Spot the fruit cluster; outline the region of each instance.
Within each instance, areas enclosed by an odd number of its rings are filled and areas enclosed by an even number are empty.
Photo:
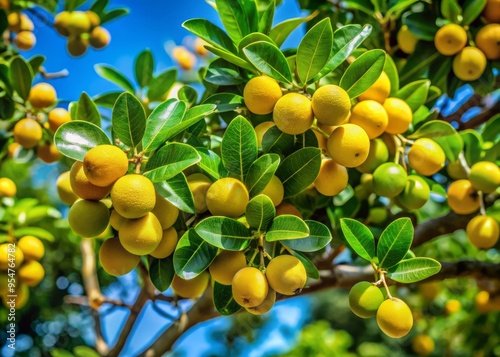
[[[19,49],[25,51],[32,49],[36,42],[36,37],[33,32],[34,28],[34,25],[30,18],[25,14],[21,12],[15,12],[8,13],[8,30],[15,34],[14,41],[15,46]],[[4,7],[4,9],[8,9]]]

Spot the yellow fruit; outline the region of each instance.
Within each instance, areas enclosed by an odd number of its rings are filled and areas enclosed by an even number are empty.
[[[37,146],[37,157],[46,163],[53,163],[59,160],[62,156],[62,155],[54,144],[42,144]]]
[[[375,316],[379,307],[384,301],[384,295],[381,289],[366,281],[362,281],[357,283],[350,289],[349,296],[349,304],[352,311],[359,317],[363,318],[367,318]]]
[[[487,61],[484,54],[481,50],[476,47],[469,47],[464,48],[460,53],[456,55],[453,61],[453,66],[452,66],[454,74],[460,79],[464,81],[472,81],[478,79],[483,73],[486,68]]]
[[[65,123],[71,120],[71,118],[70,113],[66,110],[62,108],[55,108],[49,112],[48,115],[48,121],[50,129],[55,133],[60,126]]]
[[[185,280],[176,275],[175,274],[171,285],[174,293],[180,296],[185,298],[194,299],[202,295],[206,289],[208,285],[210,278],[210,274],[205,271],[200,274],[194,278],[189,280]]]
[[[164,198],[160,194],[156,193],[156,202],[154,207],[151,212],[157,217],[161,225],[163,230],[170,228],[174,224],[178,217],[179,213],[179,209]]]
[[[367,100],[374,100],[380,103],[382,103],[386,100],[389,95],[391,91],[391,85],[390,80],[386,73],[382,72],[380,76],[373,85],[358,97],[358,100],[362,101]]]
[[[245,310],[254,315],[261,315],[266,313],[270,311],[274,305],[276,300],[276,291],[271,288],[268,288],[268,293],[266,297],[262,303],[254,307],[245,308],[247,309]]]
[[[161,240],[157,247],[154,251],[149,254],[155,258],[160,259],[165,258],[169,256],[174,252],[177,245],[178,240],[178,236],[177,232],[173,226],[163,231]]]
[[[483,52],[487,59],[492,60],[496,60],[500,59],[500,24],[497,23],[493,24],[489,24],[481,28],[477,34],[475,40],[476,46]]]
[[[261,193],[262,194],[267,195],[272,201],[274,205],[274,206],[278,206],[282,201],[284,196],[284,189],[283,185],[281,181],[278,177],[274,175]]]
[[[413,116],[412,110],[409,106],[404,100],[398,98],[394,98],[390,97],[392,98],[387,98],[383,105],[383,106],[387,113],[388,117],[388,124],[385,131],[390,134],[401,134],[405,132],[409,127],[412,122]]]
[[[232,292],[234,300],[243,307],[248,308],[254,307],[260,305],[265,299],[268,293],[269,287],[266,277],[260,270],[254,267],[246,267],[239,270],[234,276],[232,282]]]
[[[245,255],[243,252],[235,251],[228,251],[222,250],[210,265],[209,270],[212,279],[221,284],[226,285],[231,285],[235,274],[240,270],[246,267],[246,263],[247,264]]]
[[[462,179],[452,182],[448,188],[447,194],[448,204],[451,210],[457,214],[464,215],[473,213],[479,209],[480,205],[479,197],[477,192],[472,186],[471,182],[465,179]]]
[[[418,138],[408,151],[408,164],[418,173],[425,176],[430,176],[438,172],[443,167],[446,160],[445,154],[441,146],[431,139],[425,138]]]
[[[23,236],[18,242],[18,247],[22,250],[25,260],[40,260],[44,256],[45,250],[44,245],[41,240],[36,237],[32,236]]]
[[[172,51],[172,57],[181,68],[185,70],[190,70],[194,68],[196,64],[197,61],[196,56],[183,46],[176,46]]]
[[[89,44],[89,40],[80,36],[70,36],[67,43],[67,50],[70,55],[74,57],[79,57],[85,54],[88,48]]]
[[[286,134],[295,135],[301,134],[308,130],[311,126],[314,118],[310,99],[301,94],[295,93],[287,93],[277,101],[273,111],[273,119],[277,127]]]
[[[112,184],[120,178],[125,175],[128,169],[128,159],[126,154],[119,148],[113,145],[99,145],[89,150],[84,157],[83,164],[84,173],[92,184],[102,187],[108,186]]]
[[[202,57],[208,56],[209,52],[204,46],[209,44],[201,38],[196,38],[194,42],[194,47],[196,54]]]
[[[72,36],[78,36],[89,31],[91,27],[91,23],[88,17],[85,12],[79,11],[71,12],[68,21],[68,29],[67,27],[68,33]]]
[[[24,255],[22,250],[17,246],[14,248],[7,243],[3,243],[5,244],[0,244],[0,270],[6,270],[9,268],[14,269],[21,266],[24,261]]]
[[[133,270],[138,264],[140,260],[140,256],[132,254],[125,249],[120,242],[119,238],[110,238],[103,243],[99,251],[99,260],[104,270],[109,274],[115,276],[121,276],[126,274]]]
[[[29,118],[25,118],[18,121],[15,125],[13,129],[14,140],[26,149],[30,149],[36,146],[41,139],[43,134],[42,128],[40,124],[36,120]]]
[[[466,179],[468,175],[459,160],[458,160],[454,162],[449,162],[446,166],[446,168],[448,175],[452,178],[456,180],[459,179]]]
[[[12,197],[16,196],[17,188],[15,184],[11,179],[6,177],[2,177],[1,179],[0,177],[0,197]]]
[[[14,43],[18,49],[26,51],[32,49],[36,43],[36,37],[33,32],[29,31],[20,31],[16,36],[14,40]]]
[[[108,226],[109,222],[109,210],[103,202],[99,201],[94,201],[82,199],[75,202],[71,207],[68,214],[68,221],[70,226],[75,233],[85,238],[95,237],[104,232]]]
[[[429,283],[424,283],[418,286],[421,294],[424,298],[425,300],[432,301],[436,298],[439,293],[440,289],[440,286],[438,282],[427,282]]]
[[[415,50],[416,45],[419,39],[410,31],[407,25],[403,25],[400,29],[397,34],[397,41],[398,45],[402,52],[406,54],[412,54]]]
[[[249,195],[246,186],[240,181],[233,178],[221,178],[211,185],[207,192],[206,203],[210,213],[215,216],[224,216],[232,218],[236,218],[242,215],[246,210],[249,199]]]
[[[22,147],[19,143],[15,142],[13,142],[9,144],[7,149],[8,157],[8,158],[12,158],[20,151]]]
[[[56,184],[58,195],[61,201],[67,205],[71,205],[79,198],[73,190],[71,186],[70,171],[62,172],[56,181]]]
[[[338,86],[329,84],[331,85],[324,85],[315,91],[312,97],[312,107],[314,115],[318,122],[328,125],[340,125],[348,118],[351,106],[351,102],[349,96],[345,90]]]
[[[277,292],[284,295],[295,295],[300,293],[304,287],[307,279],[307,276],[305,268],[301,261],[296,257],[289,255],[281,255],[272,259],[269,263],[266,269],[266,276],[270,287],[274,289]]]
[[[499,226],[495,219],[488,216],[478,215],[471,220],[467,225],[466,232],[470,242],[475,246],[480,249],[488,249],[494,246],[497,242],[499,238]]]
[[[362,173],[371,173],[379,166],[384,163],[388,161],[389,157],[389,151],[386,145],[382,139],[375,139],[370,141],[370,147],[368,155],[366,161],[362,164],[356,167],[356,171],[357,170]]]
[[[135,255],[146,255],[151,253],[158,247],[163,235],[163,231],[160,223],[154,214],[150,212],[141,218],[125,220],[120,226],[119,235],[120,242],[126,250]]]
[[[279,206],[276,207],[276,216],[287,214],[293,215],[302,219],[303,217],[301,213],[297,208],[297,207],[290,203],[286,202],[282,202]]]
[[[200,173],[196,173],[191,175],[187,176],[188,185],[193,195],[195,208],[195,211],[198,215],[207,211],[206,199],[206,195],[208,190],[212,183],[208,177]]]
[[[469,179],[475,189],[481,191],[485,193],[491,193],[495,191],[500,184],[500,169],[495,163],[486,161],[482,161],[476,163],[470,168]]]
[[[455,299],[451,299],[447,301],[445,305],[445,310],[446,314],[450,315],[457,312],[461,309],[461,302]]]
[[[26,261],[23,265],[21,265],[17,273],[20,281],[28,286],[33,287],[39,284],[43,279],[45,275],[45,271],[43,267],[37,260]]]
[[[334,196],[340,193],[347,187],[348,183],[348,174],[347,169],[343,166],[338,164],[330,159],[322,160],[320,170],[318,175],[315,181],[314,180],[314,185],[317,191],[326,196]]]
[[[378,102],[373,100],[365,100],[360,102],[359,102],[353,107],[350,119],[350,123],[358,125],[364,129],[371,140],[379,136],[386,130],[388,123],[388,116],[386,111],[382,105]]]
[[[120,228],[122,223],[127,219],[117,213],[116,210],[112,210],[110,216],[110,223],[111,227],[118,231],[119,231]]]
[[[243,96],[246,107],[253,113],[256,114],[263,115],[271,113],[276,103],[282,96],[282,92],[279,83],[275,80],[267,76],[257,76],[248,81],[244,88]]]
[[[20,309],[24,307],[28,301],[29,299],[29,287],[25,284],[20,284],[16,286],[15,293],[17,296],[14,298],[9,297],[5,296],[2,296],[4,304],[7,308],[11,308],[13,307],[16,309]]]
[[[31,31],[31,33],[34,29],[34,25],[30,18],[25,14],[23,13],[13,12],[8,15],[8,18],[9,30],[15,32],[27,31]]]
[[[77,160],[72,166],[69,174],[70,184],[72,191],[79,197],[83,199],[89,200],[93,200],[98,201],[106,197],[110,193],[111,189],[111,185],[104,187],[97,186],[91,183],[88,179],[84,172],[83,163]]]
[[[67,11],[62,11],[55,16],[54,21],[54,26],[57,32],[61,35],[65,37],[69,37],[68,25],[69,27],[70,17],[71,17],[69,12]]]
[[[412,348],[415,353],[420,356],[428,356],[432,354],[434,350],[435,346],[433,339],[427,335],[423,334],[419,334],[414,337],[412,341]]]
[[[54,105],[57,99],[57,95],[55,90],[53,86],[47,83],[38,83],[32,87],[29,93],[28,100],[32,106],[38,109],[46,108]]]
[[[490,306],[489,302],[490,298],[489,292],[484,290],[479,292],[478,292],[475,298],[475,306],[478,311],[482,313],[486,313],[490,311]]]
[[[255,127],[255,130],[257,137],[258,148],[262,147],[262,143],[264,135],[267,131],[270,128],[276,125],[275,124],[275,123],[271,121],[266,121],[259,124]]]
[[[94,12],[92,11],[86,11],[85,13],[89,20],[91,25],[91,29],[93,29],[100,25],[101,21],[99,16]]]
[[[343,166],[350,168],[358,166],[362,164],[367,159],[370,146],[370,140],[364,129],[355,124],[348,123],[339,126],[334,129],[329,138],[327,143],[328,153],[335,162]]]
[[[380,306],[376,315],[378,325],[383,332],[390,337],[395,338],[401,338],[408,334],[413,325],[413,317],[410,309],[405,302],[397,298],[385,300]]]
[[[486,4],[483,10],[483,15],[486,20],[491,23],[500,23],[500,0],[487,0]]]
[[[446,24],[439,29],[436,33],[434,39],[434,43],[438,52],[446,56],[454,55],[458,53],[466,46],[467,42],[467,34],[464,28],[459,25],[455,24]]]
[[[111,40],[111,36],[108,30],[107,30],[103,27],[98,26],[93,29],[90,34],[89,41],[90,46],[91,46],[96,49],[101,49],[109,45],[109,44]]]
[[[324,154],[325,153],[327,152],[327,142],[328,138],[326,137],[316,129],[312,129],[312,130],[316,137],[318,142],[318,148],[320,148]]]
[[[10,10],[10,0],[0,0],[0,9]]]

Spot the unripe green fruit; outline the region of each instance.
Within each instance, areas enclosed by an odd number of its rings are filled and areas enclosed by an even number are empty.
[[[485,193],[491,193],[495,191],[500,184],[500,168],[495,163],[486,161],[476,162],[470,169],[469,179],[476,190],[481,191]]]
[[[70,209],[68,215],[68,221],[70,226],[75,233],[83,237],[88,238],[95,237],[104,232],[109,224],[110,214],[108,209],[104,203],[100,201],[92,201],[83,199],[74,203]]]
[[[404,189],[397,197],[397,200],[402,207],[407,210],[416,210],[422,207],[428,200],[430,196],[430,188],[426,181],[422,178],[418,176],[414,175],[409,175],[408,180]]]
[[[355,168],[360,172],[365,173],[371,173],[378,167],[384,163],[389,159],[389,151],[386,145],[382,139],[374,139],[370,141],[370,148],[367,159],[360,165]]]
[[[376,169],[373,174],[373,190],[377,195],[391,198],[396,196],[403,191],[406,185],[407,181],[407,173],[401,165],[394,163],[388,162],[383,164]]]
[[[354,314],[362,318],[367,318],[375,316],[379,307],[384,301],[384,296],[381,289],[366,281],[362,281],[355,284],[351,289],[349,293],[349,303],[350,307]]]

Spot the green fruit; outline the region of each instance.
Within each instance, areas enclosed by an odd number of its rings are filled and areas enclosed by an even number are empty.
[[[500,169],[495,163],[487,161],[476,162],[470,169],[469,179],[476,190],[481,191],[485,193],[491,193],[495,191],[500,184]]]
[[[97,201],[83,200],[83,199],[74,203],[70,209],[68,215],[68,221],[70,226],[75,233],[83,237],[88,238],[95,237],[104,232],[109,224],[110,216],[109,210],[103,202]]]
[[[397,200],[402,207],[407,210],[416,210],[422,207],[428,200],[430,196],[430,188],[426,181],[422,178],[418,176],[414,175],[409,175],[408,180],[404,189],[397,197]]]
[[[362,318],[367,318],[375,316],[379,307],[384,301],[384,296],[381,289],[366,281],[361,281],[363,282],[359,282],[352,287],[349,293],[349,303],[350,307],[354,314]]]
[[[355,168],[360,172],[365,173],[371,173],[379,166],[386,162],[389,158],[389,151],[386,145],[382,139],[374,139],[370,141],[370,148],[367,159],[360,165]]]
[[[386,208],[384,207],[374,207],[369,210],[368,219],[368,221],[374,224],[381,224],[385,222],[387,220],[388,216],[388,212]]]
[[[407,181],[407,173],[401,165],[394,163],[387,162],[383,164],[376,169],[373,174],[373,190],[377,195],[391,198],[396,196],[402,192],[406,185]]]

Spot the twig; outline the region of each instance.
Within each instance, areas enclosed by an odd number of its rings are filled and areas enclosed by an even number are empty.
[[[52,72],[50,73],[46,71],[43,67],[41,67],[38,69],[43,78],[48,79],[54,79],[59,78],[66,77],[69,75],[69,71],[66,69],[56,72]]]

